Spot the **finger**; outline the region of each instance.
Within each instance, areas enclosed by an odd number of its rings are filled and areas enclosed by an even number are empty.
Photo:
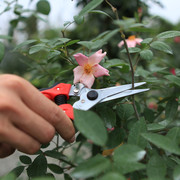
[[[6,123],[5,127],[2,129],[1,130],[0,142],[4,142],[12,146],[12,147],[17,149],[22,152],[29,154],[33,154],[39,150],[40,148],[40,143],[25,133],[16,128],[10,124]]]
[[[15,126],[31,136],[32,137],[38,141],[43,144],[51,141],[55,134],[55,128],[48,122],[40,116],[39,115],[35,113],[27,107],[20,101],[16,102],[16,104],[21,112],[17,112],[16,110],[16,115],[12,114],[10,118],[11,118],[13,123]],[[23,110],[23,111],[20,110],[24,109]]]
[[[11,146],[7,144],[3,143],[0,143],[0,158],[3,158],[8,156],[14,153],[15,149]]]
[[[68,117],[55,103],[51,101],[46,97],[42,94],[34,87],[28,82],[24,83],[27,85],[23,86],[23,93],[21,93],[21,96],[25,104],[31,109],[38,114],[44,118],[55,127],[57,131],[61,136],[63,138],[67,141],[71,142],[74,140],[75,130],[72,122]]]

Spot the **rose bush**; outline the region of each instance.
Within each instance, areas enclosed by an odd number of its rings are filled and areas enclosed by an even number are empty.
[[[74,124],[77,130],[76,142],[72,144],[65,142],[61,143],[58,133],[52,142],[42,146],[35,156],[23,155],[19,157],[20,163],[10,173],[1,178],[6,180],[21,178],[25,175],[30,179],[34,179],[38,180],[43,179],[49,180],[63,178],[67,180],[74,179],[127,180],[125,179],[138,180],[178,180],[180,176],[180,120],[179,105],[180,73],[178,61],[179,57],[175,48],[179,49],[178,39],[180,32],[175,29],[168,29],[158,32],[156,26],[159,20],[153,19],[145,13],[143,17],[143,9],[147,6],[137,7],[133,17],[119,17],[118,10],[109,0],[90,0],[74,19],[74,22],[66,22],[61,30],[62,35],[57,34],[53,31],[56,37],[51,38],[51,33],[43,37],[37,34],[15,46],[14,51],[19,52],[28,59],[26,62],[29,69],[29,73],[24,73],[24,77],[30,80],[37,88],[51,86],[56,82],[69,83],[83,82],[87,87],[100,88],[115,86],[117,84],[124,84],[145,81],[150,91],[130,97],[115,100],[99,104],[88,111],[84,111],[74,110],[75,119]],[[72,23],[76,23],[77,29],[86,27],[88,23],[92,26],[89,16],[93,16],[110,19],[111,29],[104,24],[106,28],[99,34],[95,34],[92,39],[71,38],[71,31],[67,29]],[[5,11],[13,9],[17,17],[11,23],[12,31],[16,29],[19,22],[26,22],[24,14],[26,12],[21,5],[11,3],[7,4]],[[36,10],[32,10],[29,17],[35,17],[42,20],[39,14],[48,15],[50,11],[50,4],[45,0],[39,0],[37,4]],[[3,59],[5,52],[4,44],[0,41],[0,59]],[[1,35],[0,38],[9,40],[11,44],[13,37],[12,33],[8,35]],[[103,6],[107,8],[105,12],[98,8]],[[121,48],[118,48],[118,42],[122,41],[120,44]],[[72,103],[76,100],[72,99],[68,103]],[[135,36],[143,38],[137,40]],[[84,33],[78,33],[79,36]],[[173,40],[175,37],[175,44]]]

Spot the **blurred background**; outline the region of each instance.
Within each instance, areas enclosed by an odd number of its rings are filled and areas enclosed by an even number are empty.
[[[38,74],[32,66],[34,61],[26,55],[24,51],[14,51],[14,48],[19,44],[30,39],[52,39],[58,37],[64,37],[63,32],[64,28],[66,28],[65,38],[86,41],[90,40],[106,30],[112,30],[114,27],[110,18],[101,14],[97,15],[89,14],[86,18],[88,19],[83,23],[69,23],[74,20],[73,17],[91,0],[49,0],[45,9],[41,9],[38,5],[41,0],[16,0],[6,1],[0,0],[0,40],[5,46],[5,54],[0,65],[0,73],[10,73],[17,74],[24,77],[30,81],[37,87],[40,88],[47,84],[51,77],[41,77],[36,74]],[[148,32],[147,36],[159,33],[168,30],[180,30],[180,11],[176,8],[180,6],[180,1],[178,0],[120,0],[109,0],[117,9],[120,18],[127,17],[134,17],[135,13],[142,13],[142,17],[141,21],[145,22],[148,21],[152,31]],[[8,172],[17,165],[20,153],[16,152],[11,156],[4,159],[0,159],[0,176],[1,176]],[[172,57],[168,56],[168,62],[165,55],[164,58],[169,67],[180,67],[179,55],[180,41],[180,37],[170,41],[175,56]],[[112,38],[108,44],[103,47],[107,52],[109,58],[119,57],[117,44],[121,39],[120,34]],[[102,3],[98,8],[113,17],[113,13],[106,3]],[[66,63],[59,61],[61,65],[61,70],[66,68]],[[59,71],[60,70],[53,67],[53,71],[55,70]],[[146,38],[146,32],[142,35]],[[69,26],[63,24],[67,22]],[[127,36],[131,35],[130,31]]]

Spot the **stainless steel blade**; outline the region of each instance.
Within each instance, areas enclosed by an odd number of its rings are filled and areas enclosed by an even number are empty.
[[[127,90],[121,93],[117,94],[114,95],[109,97],[105,98],[98,103],[100,103],[112,100],[124,97],[136,94],[150,90],[148,89],[134,89],[132,90]]]

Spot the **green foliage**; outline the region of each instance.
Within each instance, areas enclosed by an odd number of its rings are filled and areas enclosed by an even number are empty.
[[[2,180],[17,179],[23,179],[23,175],[27,175],[29,179],[36,180],[47,180],[60,179],[71,180],[75,179],[124,180],[128,179],[135,180],[178,180],[180,176],[180,125],[179,120],[180,116],[179,107],[180,74],[179,51],[180,46],[178,39],[180,36],[179,25],[173,25],[155,17],[150,17],[147,12],[148,7],[146,3],[141,1],[127,0],[120,1],[114,0],[110,1],[96,0],[79,0],[78,5],[83,4],[84,8],[75,16],[73,21],[64,23],[64,27],[39,32],[37,28],[37,22],[40,21],[46,22],[43,15],[49,15],[51,10],[50,1],[44,0],[39,0],[36,4],[35,10],[26,9],[16,1],[7,3],[3,13],[12,10],[16,17],[10,23],[9,33],[4,35],[0,35],[0,58],[2,71],[7,72],[2,68],[4,63],[9,59],[19,66],[25,63],[29,70],[24,72],[24,77],[28,79],[36,88],[49,87],[57,82],[68,83],[73,83],[73,69],[78,65],[73,55],[77,53],[82,53],[88,57],[100,49],[108,53],[100,63],[103,67],[109,70],[110,76],[106,77],[98,77],[95,81],[92,88],[98,89],[137,82],[147,82],[142,88],[150,88],[148,92],[141,93],[134,96],[117,99],[108,102],[100,103],[92,108],[88,111],[83,111],[74,109],[74,114],[75,118],[73,122],[76,128],[77,136],[76,142],[71,144],[67,142],[59,141],[60,137],[57,133],[52,141],[42,146],[35,156],[25,155],[20,156],[18,165],[9,173],[1,178]],[[138,38],[143,38],[142,42],[134,47],[128,47],[124,45],[122,48],[118,48],[118,43],[123,40],[127,42],[127,37],[134,35]],[[17,45],[13,35],[14,30],[19,31],[19,23],[23,23],[24,28],[21,28],[21,33],[25,33],[27,39]],[[13,55],[10,56],[11,49],[19,55],[20,64],[18,64]],[[77,99],[70,98],[67,103],[73,104]],[[71,29],[67,28],[74,22],[76,26]],[[142,14],[137,10],[140,6],[143,10]],[[25,16],[28,11],[29,16]],[[8,62],[8,67],[12,64]]]

